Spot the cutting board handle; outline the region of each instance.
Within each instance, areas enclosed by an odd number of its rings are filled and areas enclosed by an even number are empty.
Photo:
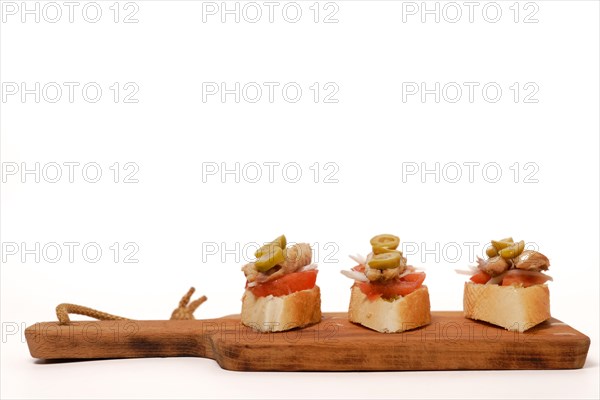
[[[230,329],[239,324],[239,320],[225,318],[200,320],[137,321],[133,320],[98,321],[81,321],[62,324],[55,322],[46,322],[34,324],[26,329],[25,334],[31,355],[35,358],[46,359],[97,359],[116,358],[189,356],[215,358],[212,346],[212,336],[226,328]]]

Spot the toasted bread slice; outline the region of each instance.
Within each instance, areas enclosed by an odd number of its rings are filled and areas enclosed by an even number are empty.
[[[494,324],[511,331],[523,332],[550,318],[550,308],[549,291],[547,285],[536,285],[525,288],[524,287],[477,284],[470,282],[465,283],[463,303],[465,317]]]
[[[423,286],[406,296],[393,300],[388,301],[380,298],[371,302],[356,284],[352,288],[349,310],[349,318],[351,322],[357,323],[374,330],[384,333],[394,333],[401,332],[419,327],[427,324],[431,322],[429,296],[427,287]]]
[[[241,319],[243,324],[261,332],[276,332],[289,330],[295,328],[302,327],[321,321],[320,292],[319,288],[316,284],[314,288],[300,291],[284,296],[276,296],[256,297],[251,291],[246,290],[242,299],[242,310]]]

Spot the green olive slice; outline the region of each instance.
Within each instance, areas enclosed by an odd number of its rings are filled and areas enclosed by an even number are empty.
[[[393,235],[387,234],[382,234],[373,237],[370,241],[372,247],[384,247],[393,250],[397,249],[399,245],[400,241],[399,237]]]
[[[283,251],[279,246],[273,246],[268,249],[268,251],[259,257],[255,262],[256,269],[261,272],[265,272],[272,268],[276,265],[285,261],[285,257]]]
[[[282,236],[277,237],[274,241],[267,243],[261,247],[256,251],[254,255],[258,258],[269,251],[269,249],[275,246],[281,248],[282,250],[286,248],[287,244],[286,238],[285,235],[280,235]]]
[[[492,258],[498,255],[497,249],[493,246],[489,246],[486,250],[486,255],[490,258]]]
[[[287,241],[285,235],[281,235],[271,242],[277,245],[282,249],[285,249],[287,245]]]
[[[504,259],[508,259],[516,257],[522,253],[524,249],[525,245],[524,241],[519,241],[521,242],[515,243],[499,251],[499,255],[503,257]]]
[[[279,248],[281,247],[277,244],[273,243],[267,243],[261,247],[254,253],[255,257],[259,258],[265,254],[266,254],[271,251],[272,251],[273,248]]]
[[[492,240],[491,242],[492,246],[498,251],[499,251],[512,245],[513,243],[512,241],[508,241],[505,239],[497,241],[496,240]],[[512,238],[507,238],[510,239]]]
[[[396,268],[400,266],[401,256],[399,252],[389,252],[387,253],[383,253],[375,255],[372,258],[368,263],[369,267],[377,269],[387,269]]]
[[[372,247],[372,251],[374,255],[392,252],[396,252],[400,253],[401,256],[402,254],[402,252],[398,250],[387,248],[389,247],[378,246],[374,246],[376,247]]]

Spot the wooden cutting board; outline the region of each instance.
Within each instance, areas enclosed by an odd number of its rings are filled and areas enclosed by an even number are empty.
[[[92,359],[189,356],[214,359],[223,369],[246,371],[383,371],[408,370],[564,369],[583,368],[590,343],[589,338],[571,327],[553,318],[524,333],[510,332],[489,324],[465,319],[460,312],[432,312],[432,322],[429,326],[397,334],[382,334],[349,322],[346,313],[325,313],[321,323],[307,328],[279,333],[258,333],[242,325],[238,314],[217,319],[180,321],[83,321],[60,325],[56,322],[39,323],[29,327],[25,333],[31,356],[42,359]]]

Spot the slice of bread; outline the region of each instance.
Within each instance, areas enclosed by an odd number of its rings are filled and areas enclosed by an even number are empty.
[[[315,323],[320,322],[321,318],[320,295],[320,289],[316,284],[314,288],[300,291],[288,295],[275,297],[276,296],[256,297],[251,291],[246,290],[242,299],[242,307],[241,320],[243,324],[261,332],[276,332],[289,330],[294,328],[303,327]]]
[[[550,318],[550,308],[549,291],[547,285],[536,285],[525,288],[524,287],[477,284],[467,281],[464,288],[463,304],[465,317],[494,324],[511,331],[523,332]]]
[[[373,301],[369,300],[357,285],[353,285],[351,293],[351,297],[349,309],[349,318],[351,322],[357,323],[379,332],[386,333],[394,333],[401,332],[428,324],[431,320],[430,311],[430,304],[428,290],[426,286],[422,286],[410,294],[392,301],[384,300],[380,298]]]

